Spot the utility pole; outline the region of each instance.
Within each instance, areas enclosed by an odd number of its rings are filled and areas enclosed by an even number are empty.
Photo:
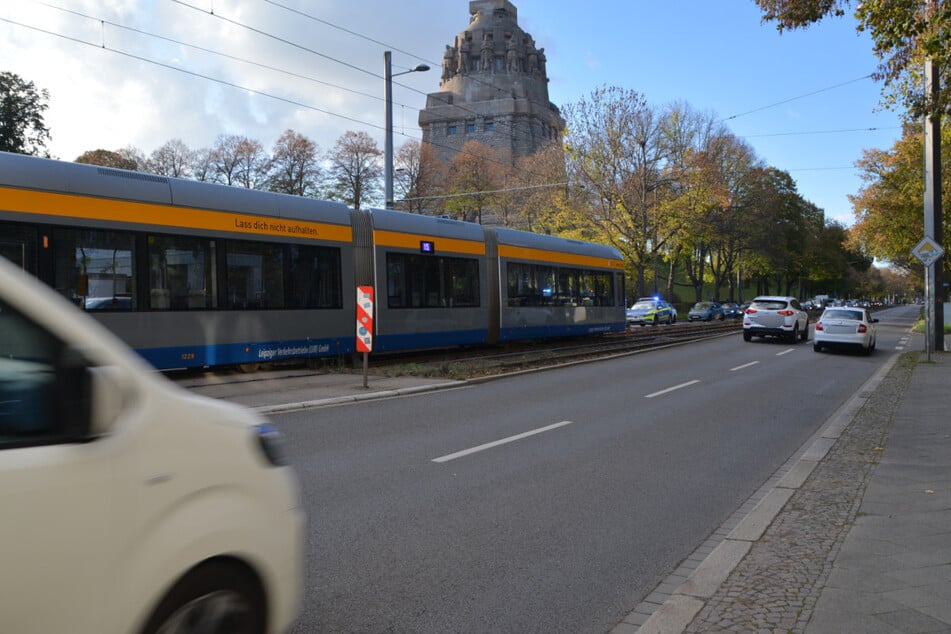
[[[928,57],[925,62],[925,79],[926,101],[929,105],[925,115],[924,128],[925,178],[924,209],[924,218],[925,238],[932,238],[939,246],[943,245],[941,139],[940,80],[939,72],[932,58]],[[944,350],[944,302],[947,294],[944,285],[944,256],[926,266],[926,277],[930,291],[931,305],[925,307],[930,314],[933,331],[933,349],[940,352]],[[930,19],[937,7],[935,0],[926,0],[926,14]]]

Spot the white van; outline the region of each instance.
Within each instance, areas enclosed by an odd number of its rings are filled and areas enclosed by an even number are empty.
[[[47,287],[0,256],[0,632],[21,634],[82,633],[92,634],[181,632],[276,633],[290,628],[298,614],[302,592],[304,519],[296,479],[284,460],[281,435],[256,414],[236,406],[190,395],[162,377],[104,328]]]

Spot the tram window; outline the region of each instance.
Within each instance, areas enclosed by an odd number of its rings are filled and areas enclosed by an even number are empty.
[[[506,269],[507,291],[507,305],[513,307],[524,306],[614,306],[613,277],[610,273],[540,264],[509,262]]]
[[[148,254],[150,285],[150,308],[157,310],[213,309],[217,304],[217,293],[215,269],[215,241],[187,236],[167,236],[149,235],[148,240]]]
[[[480,303],[479,269],[477,260],[468,258],[437,257],[394,253],[387,253],[387,307],[394,308],[478,307]]]
[[[227,308],[236,309],[251,309],[284,308],[283,255],[283,249],[280,245],[272,243],[254,243],[229,241],[226,245],[227,279]]]
[[[82,308],[88,311],[129,311],[135,308],[134,236],[130,233],[88,229],[72,229],[58,228],[53,231],[54,287],[62,294]]]
[[[588,305],[601,306],[605,307],[610,306],[615,306],[615,296],[613,282],[613,276],[609,273],[604,273],[585,271],[582,280],[584,292],[584,300]]]
[[[341,253],[339,248],[290,245],[288,266],[289,272],[287,302],[287,308],[328,309],[342,309],[342,292]]]
[[[36,247],[37,241],[36,230],[31,227],[8,223],[0,223],[0,257],[4,257],[29,273],[36,274]]]

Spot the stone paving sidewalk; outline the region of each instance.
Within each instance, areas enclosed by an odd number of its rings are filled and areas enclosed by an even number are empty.
[[[904,354],[860,410],[824,459],[792,497],[760,539],[684,631],[689,632],[804,632],[845,538],[854,522],[873,469],[880,460],[891,425],[918,361],[919,353]]]

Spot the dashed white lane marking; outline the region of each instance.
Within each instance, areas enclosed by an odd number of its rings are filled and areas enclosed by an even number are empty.
[[[645,395],[645,398],[652,398],[695,384],[701,382],[698,380],[693,380],[677,385],[673,386],[669,388]]]
[[[753,366],[761,362],[757,361],[752,361],[754,362],[747,363],[730,369],[731,372],[737,371],[749,367]]]
[[[564,421],[491,442],[433,459],[433,462],[441,463],[450,461],[465,456],[505,444],[571,424],[574,421]]]
[[[793,352],[794,350],[795,349],[792,348],[788,349],[778,353],[776,353],[776,356],[782,356],[789,353]]]

